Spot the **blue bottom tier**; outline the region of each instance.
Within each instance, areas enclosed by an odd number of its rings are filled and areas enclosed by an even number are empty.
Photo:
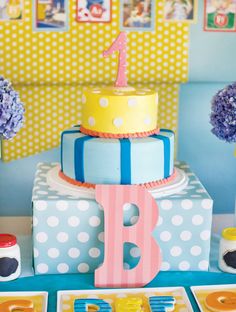
[[[62,133],[61,144],[61,164],[62,172],[68,177],[81,182],[96,184],[141,184],[161,180],[169,177],[173,172],[174,165],[173,161],[174,157],[174,134],[172,131],[163,129],[157,134],[141,138],[119,139],[108,139],[88,136],[80,132],[80,127],[76,126]]]

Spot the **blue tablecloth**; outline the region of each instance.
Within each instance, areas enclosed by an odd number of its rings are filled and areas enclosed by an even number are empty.
[[[32,238],[29,236],[19,236],[18,240],[21,247],[22,259],[22,277],[12,282],[4,282],[0,283],[0,291],[46,291],[49,293],[48,312],[56,312],[56,298],[58,290],[71,290],[94,289],[94,274],[88,274],[44,275],[33,276],[32,263]],[[190,290],[190,286],[199,285],[233,284],[236,284],[236,275],[223,273],[218,268],[218,252],[220,235],[214,234],[211,241],[210,272],[160,272],[157,276],[147,287],[163,287],[180,286],[185,287],[193,307],[194,311],[199,311],[194,299]]]
[[[21,278],[17,280],[9,282],[0,283],[0,291],[49,291],[49,299],[48,312],[56,312],[56,298],[58,290],[70,290],[93,289],[94,274],[75,274],[73,275],[45,275]],[[160,272],[154,280],[146,286],[149,287],[158,287],[181,286],[185,287],[195,312],[199,311],[190,290],[190,286],[197,285],[233,284],[236,283],[236,275],[223,273],[203,272]]]

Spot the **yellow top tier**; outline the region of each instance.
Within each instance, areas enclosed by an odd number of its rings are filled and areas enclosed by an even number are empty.
[[[84,88],[82,99],[82,128],[83,132],[93,135],[104,136],[144,136],[156,131],[157,127],[158,97],[157,92],[150,89],[128,87],[126,88],[109,87],[90,87]]]

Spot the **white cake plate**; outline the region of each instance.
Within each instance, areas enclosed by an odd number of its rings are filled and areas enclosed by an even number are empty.
[[[89,199],[95,199],[95,189],[89,188],[73,185],[62,179],[59,175],[60,170],[60,166],[59,164],[54,167],[48,171],[47,176],[47,182],[50,188],[58,192],[60,195],[71,196],[76,199],[78,198]],[[152,188],[148,189],[154,198],[159,198],[175,194],[182,191],[188,184],[188,177],[184,171],[176,167],[175,166],[176,175],[174,179],[164,185],[162,185]]]

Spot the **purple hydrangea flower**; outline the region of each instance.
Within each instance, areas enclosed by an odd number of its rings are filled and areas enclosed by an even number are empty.
[[[213,127],[211,132],[219,138],[219,139],[224,140],[229,143],[236,142],[236,82],[229,85],[223,89],[217,92],[217,94],[213,97],[212,102],[212,111],[210,117],[210,122]]]
[[[13,138],[23,125],[24,119],[24,112],[25,112],[23,104],[20,100],[18,93],[14,91],[13,87],[9,81],[0,76],[0,138],[7,139],[7,140]]]

